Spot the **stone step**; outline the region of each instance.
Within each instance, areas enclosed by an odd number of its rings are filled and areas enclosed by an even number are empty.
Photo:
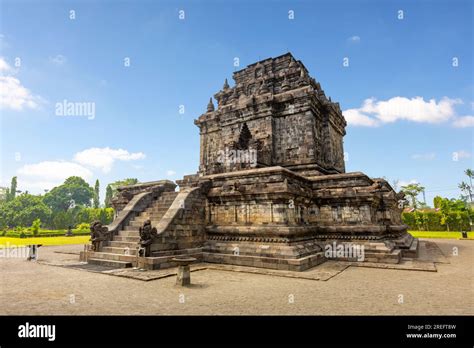
[[[127,247],[131,248],[135,248],[138,246],[138,242],[119,241],[112,240],[114,241],[110,241],[108,245],[105,247],[116,247],[123,248]]]
[[[138,228],[143,226],[144,222],[149,219],[149,220],[157,222],[163,217],[166,212],[166,211],[162,213],[151,213],[146,216],[142,216],[136,217],[129,222],[127,226],[125,226],[125,230],[127,227],[131,227],[138,230]]]
[[[135,237],[140,235],[139,234],[138,228],[134,227],[127,226],[124,230],[120,231],[119,232],[118,236],[131,236]]]
[[[171,202],[175,200],[176,197],[161,197],[161,198],[154,202],[152,203],[155,204],[166,203],[166,204]]]
[[[119,235],[120,233],[121,232],[131,232],[136,231],[138,234],[139,230],[139,227],[127,225],[126,227],[125,225],[121,231],[119,231]]]
[[[152,220],[153,221],[158,221],[166,214],[164,213],[154,213],[150,214],[150,215],[148,219]]]
[[[137,229],[140,227],[142,227],[143,223],[142,221],[137,221],[134,220],[130,221],[127,227],[135,227]]]
[[[157,201],[155,201],[159,204],[161,203],[168,204],[174,201],[175,199],[175,197],[165,197],[167,198],[163,198]]]
[[[124,242],[133,242],[138,243],[140,239],[141,238],[137,235],[138,236],[125,236],[117,235],[119,236],[114,236],[114,237],[113,241]]]
[[[148,216],[152,214],[158,214],[165,213],[169,208],[169,206],[165,207],[159,208],[153,208],[145,211],[146,214],[138,216],[136,217],[140,218]]]
[[[177,196],[179,192],[164,192],[160,197],[160,199],[173,199],[177,197],[175,196]]]
[[[383,253],[378,251],[370,250],[372,251],[365,251],[363,257],[364,255],[364,260],[358,260],[356,255],[350,258],[344,257],[327,257],[328,260],[350,261],[353,262],[372,262],[391,263],[396,264],[401,261],[401,250],[396,249],[390,252]]]
[[[132,220],[128,225],[129,226],[139,227],[134,225],[137,225],[137,223],[132,224],[131,222],[138,222],[138,224],[143,225],[144,221],[148,219],[152,221],[159,221],[165,215],[164,213],[156,214],[154,213],[152,214],[146,218],[138,220],[136,219]]]
[[[138,220],[142,221],[146,220],[149,216],[149,213],[145,211],[146,212],[142,212],[137,216],[133,218],[133,221],[140,221]]]
[[[402,253],[400,249],[395,249],[397,250],[394,250],[390,253],[375,253],[365,252],[365,257],[364,261],[367,262],[373,262],[388,263],[399,264],[402,258]]]
[[[133,263],[125,261],[120,261],[101,259],[97,259],[91,258],[87,260],[89,264],[101,265],[102,266],[118,268],[131,268]]]
[[[409,248],[407,249],[402,249],[402,257],[405,258],[415,258],[418,256],[419,240],[416,238],[414,238]]]
[[[129,255],[137,255],[137,251],[136,247],[132,248],[128,248],[128,254],[127,253],[127,247],[116,247],[108,246],[102,248],[102,252],[109,253],[118,254]]]
[[[121,253],[119,254],[115,253],[101,252],[92,252],[90,256],[90,259],[98,259],[107,260],[118,261],[131,262],[135,262],[137,258],[136,256],[132,255],[126,255]]]
[[[155,206],[148,208],[147,208],[146,212],[160,212],[165,211],[171,206],[171,202],[170,204],[164,205]]]
[[[124,231],[139,231],[139,228],[143,226],[144,222],[140,221],[131,221],[128,225],[124,227]],[[160,217],[153,217],[150,219],[152,222],[152,223],[153,228],[159,220],[160,220],[162,216]]]
[[[173,202],[174,201],[170,201],[168,202],[162,202],[156,203],[152,205],[147,208],[146,207],[146,211],[151,211],[161,209],[165,209],[169,207]]]

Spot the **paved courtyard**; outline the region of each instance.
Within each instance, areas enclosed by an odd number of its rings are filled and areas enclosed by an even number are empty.
[[[462,240],[439,240],[434,240],[450,263],[436,263],[437,272],[356,267],[349,267],[337,271],[325,280],[305,279],[262,274],[210,269],[192,271],[193,286],[189,288],[176,288],[174,276],[145,281],[83,270],[55,266],[41,262],[76,262],[82,246],[41,247],[39,251],[40,262],[29,262],[19,258],[0,258],[0,314],[39,315],[43,314],[86,315],[100,314],[107,315],[203,314],[232,315],[251,314],[290,315],[418,315],[430,314],[449,315],[453,314],[474,315],[474,292],[473,281],[474,241]],[[457,248],[458,256],[453,255],[453,248]],[[327,262],[326,268],[331,269],[331,264]]]

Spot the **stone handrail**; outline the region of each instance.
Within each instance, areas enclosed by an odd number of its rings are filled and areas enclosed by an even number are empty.
[[[136,195],[146,192],[154,192],[155,196],[159,195],[164,191],[174,191],[176,184],[171,181],[167,180],[159,180],[161,181],[156,181],[140,183],[132,185],[123,186],[117,187],[117,195],[113,197],[112,201],[112,205],[118,214],[120,213]]]
[[[167,181],[161,181],[159,182],[146,183],[139,185],[133,185],[133,187],[128,187],[125,189],[131,189],[133,196],[118,213],[113,222],[107,226],[111,237],[123,229],[130,220],[146,209],[153,200],[158,198],[163,192],[172,191],[176,185],[174,183]],[[140,191],[135,191],[140,188]]]
[[[132,190],[141,190],[145,189],[146,190],[153,187],[158,186],[162,186],[166,184],[173,184],[171,181],[167,180],[160,180],[156,181],[145,182],[134,184],[128,185],[124,185],[117,187],[117,191]]]
[[[122,229],[128,222],[130,220],[140,212],[151,202],[152,196],[152,192],[143,192],[134,196],[130,202],[120,211],[115,219],[107,227],[112,236]]]
[[[179,192],[177,196],[165,214],[160,220],[156,226],[158,236],[165,233],[172,224],[177,217],[184,211],[186,205],[186,201],[190,195],[196,191],[200,191],[200,187],[194,187],[190,188],[186,188]]]

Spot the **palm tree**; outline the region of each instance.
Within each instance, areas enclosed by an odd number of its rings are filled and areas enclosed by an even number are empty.
[[[472,203],[472,199],[471,188],[467,183],[463,182],[462,182],[458,185],[459,189],[463,192],[466,192],[470,198],[471,203]],[[465,197],[464,195],[463,197]]]
[[[470,183],[471,189],[472,187],[472,180],[474,177],[474,170],[470,169],[466,169],[465,172],[465,174],[469,177]]]
[[[471,203],[473,202],[472,191],[472,180],[474,177],[474,170],[470,169],[466,169],[465,172],[465,174],[469,177],[470,185],[468,185],[462,181],[460,185],[459,183],[459,188],[463,191],[468,192]]]
[[[416,211],[418,202],[417,199],[416,199],[419,193],[423,192],[426,189],[418,183],[412,183],[401,187],[401,191],[411,198],[411,205]]]

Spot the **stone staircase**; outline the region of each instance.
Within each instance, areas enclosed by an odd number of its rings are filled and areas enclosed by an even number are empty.
[[[104,245],[100,252],[92,252],[89,257],[88,263],[117,268],[123,268],[132,267],[133,263],[137,260],[137,249],[140,238],[139,235],[139,229],[143,224],[145,220],[150,219],[153,227],[157,224],[169,208],[177,196],[179,192],[163,192],[161,196],[142,212],[134,218],[116,235],[114,235],[113,240]]]

